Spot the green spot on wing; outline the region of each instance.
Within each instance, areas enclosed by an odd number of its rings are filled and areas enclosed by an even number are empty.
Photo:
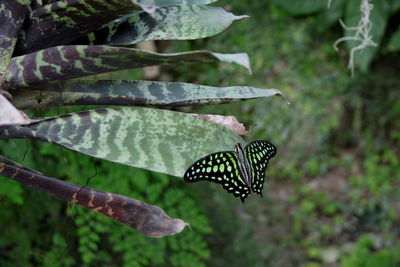
[[[224,164],[220,164],[219,169],[220,172],[223,173],[225,169],[225,165]]]

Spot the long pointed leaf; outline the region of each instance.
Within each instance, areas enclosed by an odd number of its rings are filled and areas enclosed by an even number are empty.
[[[39,139],[66,147],[79,152],[100,158],[128,165],[181,177],[189,165],[196,159],[216,151],[232,150],[236,143],[244,143],[241,137],[225,127],[205,119],[188,114],[173,111],[143,108],[108,108],[74,113],[52,118],[45,119],[26,126],[0,127],[0,138],[22,138],[27,137]]]
[[[218,1],[216,0],[137,0],[134,2],[141,4],[153,4],[157,6],[158,7],[170,6],[175,5],[204,5],[212,3]],[[42,0],[41,2],[45,5],[59,1],[60,0]]]
[[[6,77],[6,80],[12,88],[36,86],[45,84],[50,81],[54,81],[63,80],[95,74],[131,68],[140,68],[148,66],[170,64],[182,62],[201,62],[214,61],[233,62],[244,66],[250,70],[249,61],[247,54],[240,53],[236,54],[223,54],[206,51],[195,51],[179,53],[163,54],[135,49],[122,47],[100,46],[78,46],[65,46],[53,47],[23,56],[13,58],[9,66],[9,70]]]
[[[129,81],[111,81],[101,80],[97,81],[83,80],[73,80],[57,83],[53,83],[35,90],[20,91],[13,96],[13,103],[17,108],[21,109],[61,105],[129,105],[152,106],[180,106],[214,104],[229,103],[229,102],[249,99],[270,97],[276,95],[284,97],[282,93],[276,89],[262,89],[246,86],[224,87],[213,87],[193,84],[173,82]]]
[[[232,21],[247,17],[248,16],[236,16],[219,7],[205,6],[172,6],[157,9],[154,14],[150,14],[143,12],[102,28],[88,35],[87,39],[80,39],[75,42],[77,44],[96,44],[119,45],[127,45],[150,40],[183,40],[203,38],[215,35],[221,32],[231,25]]]
[[[104,215],[121,223],[131,227],[144,234],[150,237],[162,237],[176,234],[182,231],[188,224],[179,219],[173,219],[166,214],[161,208],[130,198],[121,195],[95,190],[87,187],[83,187],[70,183],[65,182],[51,177],[45,176],[35,171],[32,171],[26,168],[21,168],[14,164],[9,164],[0,162],[0,175],[4,176],[22,183],[26,185],[34,187],[56,196],[62,199],[67,200]]]
[[[41,174],[41,173],[24,166],[9,159],[1,155],[0,156],[0,163],[3,163],[7,165],[12,166],[17,168],[26,170],[30,172],[35,172],[33,173]]]

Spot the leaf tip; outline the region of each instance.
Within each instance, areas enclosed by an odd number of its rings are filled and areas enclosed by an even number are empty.
[[[180,233],[187,225],[190,230],[191,230],[190,224],[180,219],[175,218],[175,219],[172,220],[176,223],[174,223],[174,231],[171,233],[167,235],[172,235]]]
[[[249,57],[247,53],[242,53],[226,54],[216,53],[212,53],[212,55],[221,61],[231,63],[235,63],[244,67],[249,71],[250,75],[252,74],[251,66],[250,65],[250,61]]]
[[[276,95],[277,95],[283,99],[288,105],[291,105],[291,103],[283,92],[278,89],[272,89],[276,91]]]
[[[233,13],[233,20],[239,20],[249,18],[251,17],[248,15],[234,15]]]

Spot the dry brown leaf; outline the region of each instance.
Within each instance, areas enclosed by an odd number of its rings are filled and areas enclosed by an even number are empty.
[[[0,125],[13,124],[27,124],[31,122],[27,115],[24,112],[20,111],[13,106],[7,99],[4,95],[0,93]]]
[[[248,136],[249,132],[244,128],[246,127],[235,118],[237,117],[231,116],[216,115],[210,114],[190,114],[204,119],[206,119],[212,121],[225,127],[240,135],[244,136]]]

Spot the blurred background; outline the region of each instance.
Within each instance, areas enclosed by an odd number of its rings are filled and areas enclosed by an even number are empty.
[[[252,62],[253,75],[232,64],[184,64],[152,69],[127,71],[101,76],[111,78],[142,79],[189,82],[214,86],[246,85],[263,88],[279,88],[289,97],[290,106],[277,97],[230,104],[179,109],[185,112],[232,115],[252,129],[247,141],[266,138],[278,147],[278,154],[269,164],[263,198],[252,195],[242,204],[217,185],[210,183],[185,184],[181,179],[96,159],[42,142],[19,140],[0,140],[0,152],[11,159],[51,176],[82,185],[89,181],[89,187],[125,195],[159,206],[172,216],[180,218],[190,223],[193,231],[187,229],[178,235],[161,239],[151,239],[99,215],[4,178],[0,179],[0,266],[284,266],[400,266],[400,157],[400,64],[399,44],[391,39],[400,24],[400,4],[390,0],[374,1],[373,20],[382,30],[375,34],[379,46],[357,54],[354,78],[348,69],[349,45],[341,44],[339,53],[331,45],[345,33],[337,20],[343,16],[350,27],[358,24],[360,0],[345,1],[334,0],[328,10],[326,1],[235,1],[221,0],[217,4],[238,15],[247,13],[251,18],[234,23],[229,29],[216,37],[193,41],[150,42],[146,47],[161,52],[169,52],[204,49],[220,52],[248,52]],[[88,108],[62,108],[29,111],[31,116],[56,115]],[[350,16],[352,12],[357,16],[354,21]]]

